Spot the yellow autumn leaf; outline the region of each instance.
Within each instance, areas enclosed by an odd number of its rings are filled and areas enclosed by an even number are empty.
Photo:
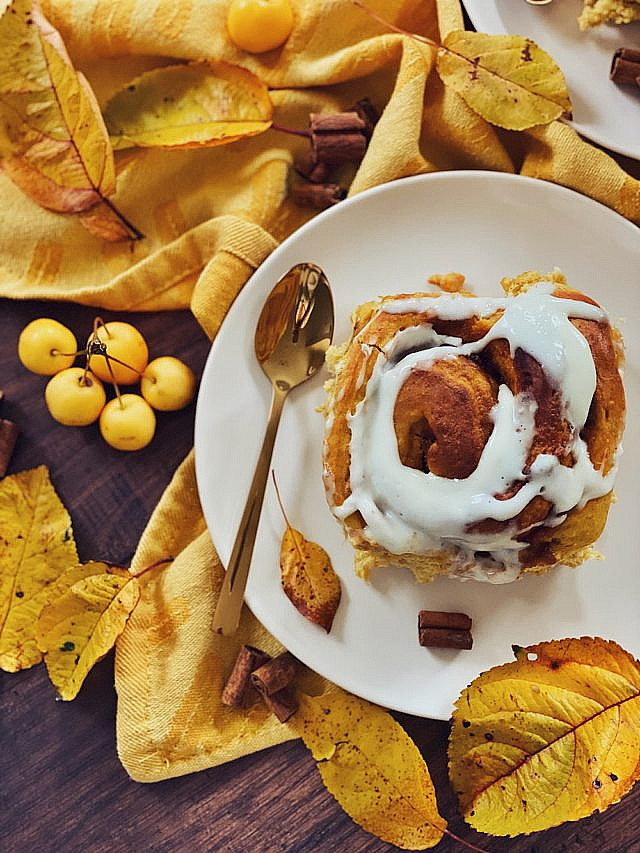
[[[75,698],[86,676],[95,663],[107,654],[126,625],[127,620],[139,598],[139,586],[135,577],[127,570],[97,563],[92,566],[102,572],[76,581],[41,611],[37,627],[37,641],[40,648],[45,654],[45,663],[51,680],[63,700],[70,700]]]
[[[69,515],[52,486],[47,467],[40,467],[3,478],[0,482],[0,669],[11,672],[30,667],[43,659],[35,641],[35,623],[43,602],[41,593],[67,569],[79,563]]]
[[[534,832],[579,819],[619,801],[640,776],[640,664],[617,644],[596,637],[547,642],[517,650],[517,661],[496,667],[478,677],[461,695],[456,704],[449,747],[450,777],[465,820],[478,830],[495,835],[510,836]]]
[[[329,632],[341,598],[341,586],[339,578],[333,568],[327,552],[319,545],[306,539],[301,532],[288,525],[282,539],[280,556],[281,582],[285,593],[300,613],[306,618]]]
[[[531,40],[520,35],[494,35],[465,31],[452,31],[446,38],[437,53],[437,70],[444,84],[455,90],[475,112],[492,124],[511,130],[522,130],[538,125],[544,125],[571,112],[571,103],[563,74],[552,58]]]
[[[112,98],[106,106],[104,115],[113,145],[117,150],[134,146],[172,148],[186,148],[224,144],[264,132],[271,126],[272,106],[267,86],[248,70],[225,62],[202,61],[164,67],[147,72],[132,81]]]
[[[0,18],[0,152],[3,170],[18,187],[41,206],[59,213],[79,213],[103,202],[118,218],[119,228],[111,239],[129,239],[141,235],[116,210],[107,198],[116,190],[116,180],[113,153],[96,99],[86,79],[73,68],[60,35],[42,15],[38,3],[31,0],[11,0]]]
[[[438,812],[434,788],[426,765],[415,744],[389,713],[380,708],[343,691],[336,689],[320,697],[300,696],[300,707],[293,720],[296,729],[316,761],[325,786],[351,818],[367,831],[400,848],[414,850],[431,848],[441,840],[447,824]]]

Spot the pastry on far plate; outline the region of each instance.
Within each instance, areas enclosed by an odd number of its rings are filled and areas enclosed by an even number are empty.
[[[640,3],[635,0],[585,0],[583,10],[578,20],[581,29],[584,30],[604,23],[627,24],[640,19]]]
[[[350,340],[330,350],[327,359],[333,377],[327,384],[324,478],[328,502],[354,547],[356,572],[364,577],[375,566],[407,566],[421,582],[443,574],[505,583],[524,573],[540,573],[558,564],[576,566],[597,554],[592,547],[606,524],[620,452],[626,402],[619,370],[622,346],[603,309],[589,297],[569,287],[559,271],[546,276],[531,272],[502,282],[506,297],[486,299],[466,292],[389,295],[356,308]]]

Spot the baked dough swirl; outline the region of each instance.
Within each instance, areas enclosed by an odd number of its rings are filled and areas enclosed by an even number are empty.
[[[365,577],[374,565],[409,566],[421,582],[443,573],[503,583],[525,572],[542,572],[557,564],[576,566],[596,554],[591,547],[606,524],[624,424],[625,400],[619,369],[622,346],[604,311],[592,299],[570,288],[558,272],[545,276],[533,272],[501,282],[507,298],[479,298],[469,294],[400,294],[362,305],[354,313],[351,340],[329,352],[328,363],[334,376],[327,384],[324,478],[328,502],[355,548],[356,572]]]

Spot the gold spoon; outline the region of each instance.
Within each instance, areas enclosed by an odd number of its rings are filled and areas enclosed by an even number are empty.
[[[333,300],[327,278],[319,267],[309,262],[296,265],[277,283],[264,304],[255,332],[255,352],[259,363],[272,385],[273,393],[265,435],[247,500],[232,551],[213,621],[214,631],[230,636],[237,630],[257,532],[275,439],[284,403],[289,391],[315,374],[323,364],[326,351],[332,340],[334,324]]]

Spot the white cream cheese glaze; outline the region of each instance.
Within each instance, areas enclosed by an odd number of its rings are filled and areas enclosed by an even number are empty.
[[[419,554],[444,548],[453,550],[456,575],[502,583],[513,580],[519,572],[518,552],[527,545],[516,540],[515,525],[488,535],[468,529],[486,518],[509,522],[536,496],[542,494],[555,508],[543,524],[550,527],[560,523],[565,513],[611,491],[617,465],[605,476],[594,468],[580,433],[587,419],[596,384],[596,370],[588,343],[569,318],[607,321],[604,310],[583,301],[553,297],[554,285],[542,282],[519,296],[500,299],[470,298],[455,294],[384,301],[379,310],[389,313],[436,312],[439,320],[462,320],[477,316],[491,316],[502,308],[503,314],[480,341],[464,344],[457,338],[439,335],[429,323],[401,330],[379,355],[367,385],[367,394],[350,417],[350,496],[333,511],[341,519],[358,510],[364,519],[364,536],[395,554]],[[413,370],[427,370],[437,360],[479,354],[491,340],[507,339],[513,356],[518,348],[530,354],[542,367],[551,383],[560,390],[573,436],[567,450],[574,455],[574,467],[562,466],[555,455],[540,454],[526,474],[524,470],[534,432],[536,400],[524,394],[514,395],[506,385],[501,385],[491,416],[494,426],[475,470],[466,479],[450,479],[407,467],[400,461],[393,419],[396,397]],[[524,483],[510,499],[496,499],[513,482]]]

